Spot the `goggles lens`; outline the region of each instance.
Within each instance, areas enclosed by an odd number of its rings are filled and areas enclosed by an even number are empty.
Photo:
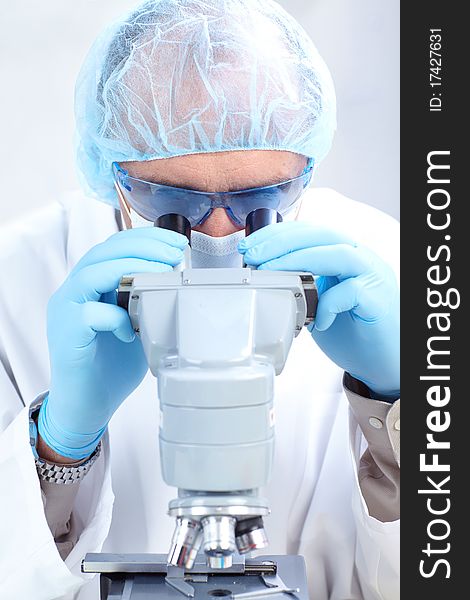
[[[204,222],[215,208],[224,208],[233,222],[238,225],[244,226],[248,214],[252,211],[259,208],[270,208],[275,210],[283,216],[292,209],[310,182],[313,172],[313,161],[310,159],[303,173],[299,176],[290,180],[274,185],[230,192],[204,192],[152,183],[132,177],[116,163],[113,163],[114,178],[124,198],[130,207],[146,220],[153,222],[159,217],[166,214],[173,213],[179,214],[187,218],[193,227]]]

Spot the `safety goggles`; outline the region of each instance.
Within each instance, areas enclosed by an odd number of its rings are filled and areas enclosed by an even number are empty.
[[[252,211],[259,208],[270,208],[275,210],[283,216],[292,210],[309,184],[313,173],[313,160],[309,159],[308,164],[300,176],[274,185],[230,192],[205,192],[153,183],[132,177],[114,161],[113,166],[113,172],[118,191],[127,204],[142,217],[151,222],[166,214],[175,213],[186,217],[190,222],[192,227],[202,224],[210,215],[215,208],[223,208],[234,223],[241,226],[245,226],[246,217]]]

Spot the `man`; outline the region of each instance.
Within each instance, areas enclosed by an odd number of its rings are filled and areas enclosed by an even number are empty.
[[[97,580],[85,584],[79,565],[86,552],[166,552],[174,523],[165,513],[174,492],[161,482],[157,444],[158,406],[155,384],[125,311],[116,305],[116,288],[122,274],[170,270],[181,262],[187,241],[183,236],[150,225],[170,205],[191,219],[193,267],[239,266],[242,261],[261,269],[309,271],[316,275],[320,298],[315,325],[296,339],[284,371],[276,380],[276,453],[272,480],[265,492],[273,512],[266,524],[272,553],[301,553],[306,559],[312,600],[398,598],[399,317],[397,284],[390,265],[396,266],[397,224],[386,215],[327,190],[306,190],[316,164],[328,153],[335,125],[334,93],[328,72],[304,31],[276,3],[265,0],[149,0],[106,30],[93,47],[77,83],[78,162],[87,191],[104,203],[78,195],[45,210],[2,233],[2,278],[0,350],[1,417],[0,456],[1,499],[0,596],[7,598],[98,598]],[[266,188],[285,220],[244,238],[243,221],[248,205],[265,202]],[[222,191],[226,202],[224,209],[215,203]]]

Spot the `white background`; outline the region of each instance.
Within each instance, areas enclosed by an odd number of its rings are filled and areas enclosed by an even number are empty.
[[[0,5],[0,109],[1,221],[6,221],[53,201],[63,192],[77,187],[73,150],[73,91],[75,78],[87,50],[104,24],[134,4],[136,0],[1,0]],[[332,187],[344,194],[377,207],[399,218],[399,0],[281,0],[281,4],[299,20],[310,34],[330,68],[335,82],[338,100],[338,129],[332,151],[318,170],[315,185]]]

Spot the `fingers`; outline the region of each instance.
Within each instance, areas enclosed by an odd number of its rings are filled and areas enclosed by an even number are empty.
[[[352,239],[341,233],[299,222],[290,222],[274,224],[263,228],[252,234],[239,243],[239,252],[245,255],[245,262],[249,264],[258,265],[295,251],[307,248],[337,244],[357,245]]]
[[[131,240],[142,237],[146,237],[150,239],[156,239],[175,247],[182,249],[184,249],[188,242],[187,238],[183,235],[173,231],[159,227],[149,226],[150,227],[145,227],[120,231],[110,236],[107,241],[122,239],[127,239]]]
[[[111,292],[118,288],[119,282],[122,276],[128,274],[150,272],[154,273],[171,271],[172,267],[167,264],[139,259],[133,259],[128,258],[124,259],[112,260],[84,267],[76,273],[69,277],[57,294],[59,298],[64,297],[69,300],[80,303],[100,300],[101,295]]]
[[[325,331],[332,325],[337,315],[354,309],[358,306],[358,295],[363,283],[358,279],[352,278],[344,281],[330,288],[321,295],[319,299],[315,320],[315,329],[319,331]]]
[[[364,324],[375,324],[391,313],[393,307],[399,300],[399,294],[398,289],[392,277],[388,277],[387,272],[381,273],[370,271],[356,277],[347,279],[329,288],[320,295],[315,320],[315,330],[324,331],[332,325],[337,315],[341,313],[351,311],[351,318]]]
[[[306,271],[316,275],[337,277],[340,281],[350,277],[355,277],[371,269],[374,257],[371,252],[362,247],[357,247],[344,244],[335,244],[308,248],[292,252],[278,258],[260,264],[249,262],[248,252],[245,256],[245,261],[249,264],[258,264],[259,269],[294,271]]]
[[[168,230],[153,227],[125,231],[115,234],[104,242],[95,246],[85,254],[72,271],[72,275],[85,267],[102,262],[118,259],[135,258],[165,263],[174,266],[180,263],[183,257],[183,250],[187,245],[188,241],[186,237]]]
[[[126,343],[132,342],[135,338],[135,333],[133,329],[127,312],[121,307],[109,304],[105,304],[100,302],[86,302],[81,308],[81,315],[84,327],[81,330],[83,336],[82,345],[85,346],[92,342],[98,332],[111,332],[120,340]]]

